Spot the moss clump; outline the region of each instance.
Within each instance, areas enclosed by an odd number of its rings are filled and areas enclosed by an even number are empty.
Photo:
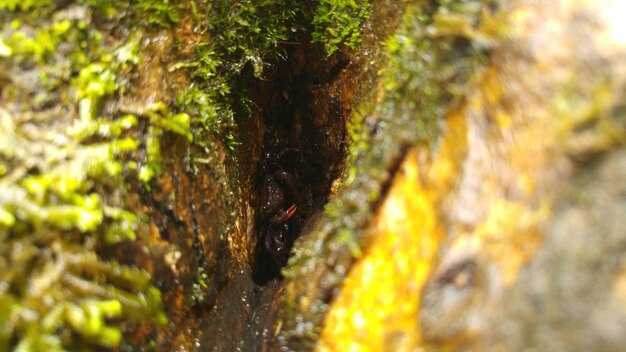
[[[139,216],[128,209],[126,188],[128,178],[147,182],[160,171],[159,137],[166,131],[191,139],[189,115],[171,114],[163,103],[147,107],[138,116],[113,112],[103,113],[102,106],[108,98],[120,96],[129,89],[129,78],[140,61],[138,50],[140,35],[136,33],[119,40],[99,31],[93,21],[95,7],[83,4],[55,11],[52,4],[48,9],[51,14],[34,19],[27,13],[0,13],[1,18],[13,18],[0,26],[0,79],[7,83],[0,88],[0,350],[38,351],[93,350],[95,346],[114,347],[122,341],[121,322],[152,321],[160,325],[166,322],[159,291],[152,285],[147,272],[114,262],[102,260],[97,253],[108,244],[135,239],[141,228]],[[107,11],[105,17],[115,12]]]
[[[17,10],[24,11],[32,11],[51,5],[52,0],[24,0],[26,1],[18,0],[3,0],[0,4],[0,10],[8,10],[13,11]]]
[[[197,43],[193,59],[173,65],[170,70],[188,69],[194,83],[177,98],[177,105],[183,111],[188,111],[194,118],[192,122],[197,143],[201,143],[205,140],[204,133],[213,133],[223,136],[227,146],[233,151],[238,144],[237,137],[237,127],[232,106],[249,104],[244,92],[232,91],[236,78],[242,74],[247,66],[251,67],[253,75],[258,78],[262,77],[267,67],[284,57],[281,46],[294,30],[293,25],[297,7],[292,0],[246,0],[240,1],[227,0],[209,1],[193,7],[196,31],[208,34],[205,41]]]
[[[164,103],[160,102],[147,107],[144,116],[148,117],[150,121],[146,136],[146,153],[145,163],[140,166],[138,175],[139,179],[147,185],[152,178],[159,175],[162,171],[161,160],[161,152],[160,141],[165,131],[183,136],[191,143],[193,140],[190,125],[190,117],[185,113],[172,114]]]
[[[371,7],[368,0],[320,0],[315,12],[313,20],[314,31],[312,35],[313,41],[323,43],[326,52],[329,57],[343,45],[355,49],[359,46],[361,41],[360,36],[361,29],[363,22],[371,16]]]
[[[171,25],[180,22],[180,12],[181,6],[176,1],[162,0],[139,0],[137,4],[132,6],[136,9],[139,10],[147,15],[148,22],[153,25],[157,25],[163,28],[167,28]]]
[[[296,11],[295,3],[288,0],[246,0],[242,1],[223,0],[214,2],[209,7],[205,25],[212,35],[214,41],[213,50],[218,56],[218,60],[222,62],[222,69],[233,74],[239,74],[248,62],[252,67],[255,77],[262,77],[265,67],[281,56],[280,45],[287,40],[290,32],[294,30],[292,26]]]

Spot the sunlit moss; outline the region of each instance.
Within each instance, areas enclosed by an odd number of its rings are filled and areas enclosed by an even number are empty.
[[[166,323],[159,290],[152,286],[148,272],[101,259],[96,253],[106,244],[135,239],[140,225],[137,215],[126,208],[126,176],[139,178],[140,170],[152,161],[139,158],[139,151],[148,143],[137,135],[139,116],[124,114],[102,114],[101,104],[125,88],[129,81],[122,76],[139,63],[137,52],[139,36],[131,35],[125,40],[113,40],[97,30],[88,17],[91,9],[83,5],[72,12],[61,12],[39,18],[34,26],[30,20],[5,22],[0,29],[4,58],[0,65],[0,72],[6,73],[7,82],[0,97],[0,189],[0,350],[35,351],[92,350],[94,346],[115,347],[122,341],[121,321],[152,321],[158,324]],[[163,105],[146,108],[147,128],[182,135],[190,140],[189,115],[169,113]],[[17,7],[4,8],[21,10],[35,8],[28,1]],[[44,6],[53,12],[53,4],[40,2]],[[107,40],[108,48],[100,47]]]
[[[233,1],[229,0],[218,0],[193,7],[196,31],[209,33],[210,41],[197,43],[193,60],[171,65],[170,70],[185,69],[189,71],[194,81],[194,85],[182,93],[177,99],[178,107],[192,114],[192,125],[197,136],[196,141],[202,143],[204,133],[212,133],[221,136],[229,149],[234,150],[239,143],[237,136],[237,126],[235,121],[233,107],[247,104],[246,93],[233,90],[236,78],[242,74],[248,65],[252,68],[252,74],[258,78],[262,77],[266,69],[284,56],[281,46],[295,30],[293,22],[296,14],[296,3],[290,0]]]
[[[371,16],[371,7],[368,0],[320,0],[315,12],[313,20],[314,30],[312,36],[313,41],[323,43],[326,52],[329,57],[343,45],[356,49],[359,45],[361,41],[360,36],[363,22]]]
[[[139,0],[137,4],[133,6],[147,14],[148,22],[155,25],[166,28],[173,24],[180,22],[180,5],[178,1],[162,0]]]
[[[0,207],[4,216],[0,228],[2,261],[0,261],[2,289],[0,295],[1,299],[13,302],[10,317],[5,323],[7,341],[19,336],[17,350],[62,350],[75,345],[71,338],[72,334],[79,334],[85,341],[106,346],[116,346],[122,337],[119,328],[106,322],[110,318],[125,317],[138,320],[153,318],[162,321],[163,316],[160,299],[154,299],[155,294],[147,273],[109,262],[101,262],[95,252],[99,236],[106,242],[116,242],[127,239],[135,239],[136,215],[110,204],[100,191],[92,190],[93,182],[107,183],[101,179],[120,180],[120,170],[125,167],[118,160],[118,156],[136,148],[137,144],[131,140],[116,140],[89,145],[74,141],[71,145],[55,146],[54,139],[69,139],[64,127],[51,121],[47,131],[30,132],[35,139],[23,138],[25,130],[11,123],[14,119],[23,122],[3,109],[0,113],[2,138],[12,144],[3,143],[0,147],[1,158],[15,168],[0,180]],[[30,163],[38,164],[37,170],[28,171],[19,168]],[[83,238],[91,238],[86,244],[81,244]]]
[[[155,103],[148,107],[144,113],[150,120],[150,124],[146,136],[146,156],[145,163],[140,166],[138,176],[141,181],[147,183],[162,172],[160,141],[165,131],[183,136],[191,143],[193,139],[190,127],[190,117],[187,113],[171,114],[164,103]]]
[[[49,6],[52,2],[52,0],[3,0],[0,4],[0,10],[8,10],[12,11],[16,10],[25,11],[30,11],[38,9],[44,7]]]
[[[205,90],[195,87],[191,87],[186,89],[177,97],[176,102],[180,109],[186,111],[193,116],[194,133],[197,135],[197,143],[203,145],[203,139],[202,134],[208,132],[223,136],[225,142],[231,138],[235,138],[236,128],[236,123],[234,119],[234,113],[230,107],[225,101],[226,97],[216,93],[218,91],[209,89]],[[233,149],[237,145],[232,144],[229,148]]]
[[[59,43],[63,41],[65,35],[72,25],[70,21],[66,20],[39,28],[35,31],[34,35],[30,36],[23,32],[19,31],[14,31],[10,37],[6,39],[6,46],[10,49],[10,53],[14,55],[23,55],[31,58],[35,58],[37,61],[42,62],[56,52],[56,48]],[[13,27],[20,27],[19,22],[14,22]]]

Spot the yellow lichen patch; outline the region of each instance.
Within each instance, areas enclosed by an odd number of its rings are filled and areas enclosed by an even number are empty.
[[[411,350],[421,346],[418,317],[421,290],[432,271],[438,252],[447,247],[443,257],[475,251],[498,269],[497,286],[513,283],[520,267],[529,260],[543,239],[542,228],[550,212],[550,201],[537,198],[538,173],[552,161],[549,152],[555,141],[553,123],[545,120],[546,114],[536,114],[531,120],[505,106],[502,85],[495,71],[488,71],[480,77],[481,92],[471,96],[464,105],[449,112],[439,145],[430,159],[424,150],[414,149],[406,158],[370,228],[369,239],[362,258],[353,267],[328,315],[318,351],[383,351]]]
[[[446,126],[444,128],[444,135],[438,149],[438,157],[433,160],[432,164],[428,169],[427,173],[430,186],[439,190],[452,190],[456,185],[462,164],[466,156],[467,150],[467,124],[465,118],[465,111],[457,110],[452,110],[448,115]]]
[[[417,308],[419,300],[419,290],[428,273],[440,236],[440,231],[436,228],[434,195],[417,182],[418,176],[417,151],[413,151],[406,159],[372,227],[375,232],[362,260],[358,262],[346,280],[342,293],[333,305],[326,322],[326,328],[323,333],[319,351],[382,351],[386,348],[393,350],[403,350],[416,344],[417,318]]]
[[[362,258],[353,268],[347,278],[340,295],[333,304],[326,321],[318,351],[401,351],[413,349],[419,345],[418,315],[421,288],[431,269],[438,245],[443,237],[443,231],[438,215],[439,196],[446,193],[441,190],[453,187],[453,179],[459,168],[458,164],[466,147],[464,135],[464,121],[460,114],[448,120],[447,133],[439,148],[440,157],[431,164],[425,161],[425,152],[416,148],[409,152],[401,167],[385,200],[370,227],[369,240]]]
[[[620,301],[625,307],[626,305],[626,268],[622,268],[622,269],[618,274],[615,279],[613,283],[613,293]]]

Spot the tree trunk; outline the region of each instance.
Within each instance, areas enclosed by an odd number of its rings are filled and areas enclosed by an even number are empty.
[[[614,1],[373,1],[360,3],[344,1],[231,0],[170,2],[161,0],[68,2],[44,0],[0,5],[0,350],[128,349],[245,351],[444,350],[616,350],[625,343],[626,301],[623,264],[626,158],[626,119],[621,98],[626,88],[626,35],[619,22],[626,9]]]

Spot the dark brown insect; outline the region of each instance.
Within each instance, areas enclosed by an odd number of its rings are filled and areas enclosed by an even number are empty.
[[[290,231],[289,224],[290,220],[297,210],[297,194],[296,177],[293,172],[287,170],[282,166],[283,160],[288,154],[299,153],[298,149],[292,148],[286,148],[277,154],[275,158],[268,156],[265,167],[266,171],[261,190],[261,210],[262,230],[261,239],[264,243],[265,249],[280,266],[284,265],[288,258],[291,245],[293,240],[290,236]]]

